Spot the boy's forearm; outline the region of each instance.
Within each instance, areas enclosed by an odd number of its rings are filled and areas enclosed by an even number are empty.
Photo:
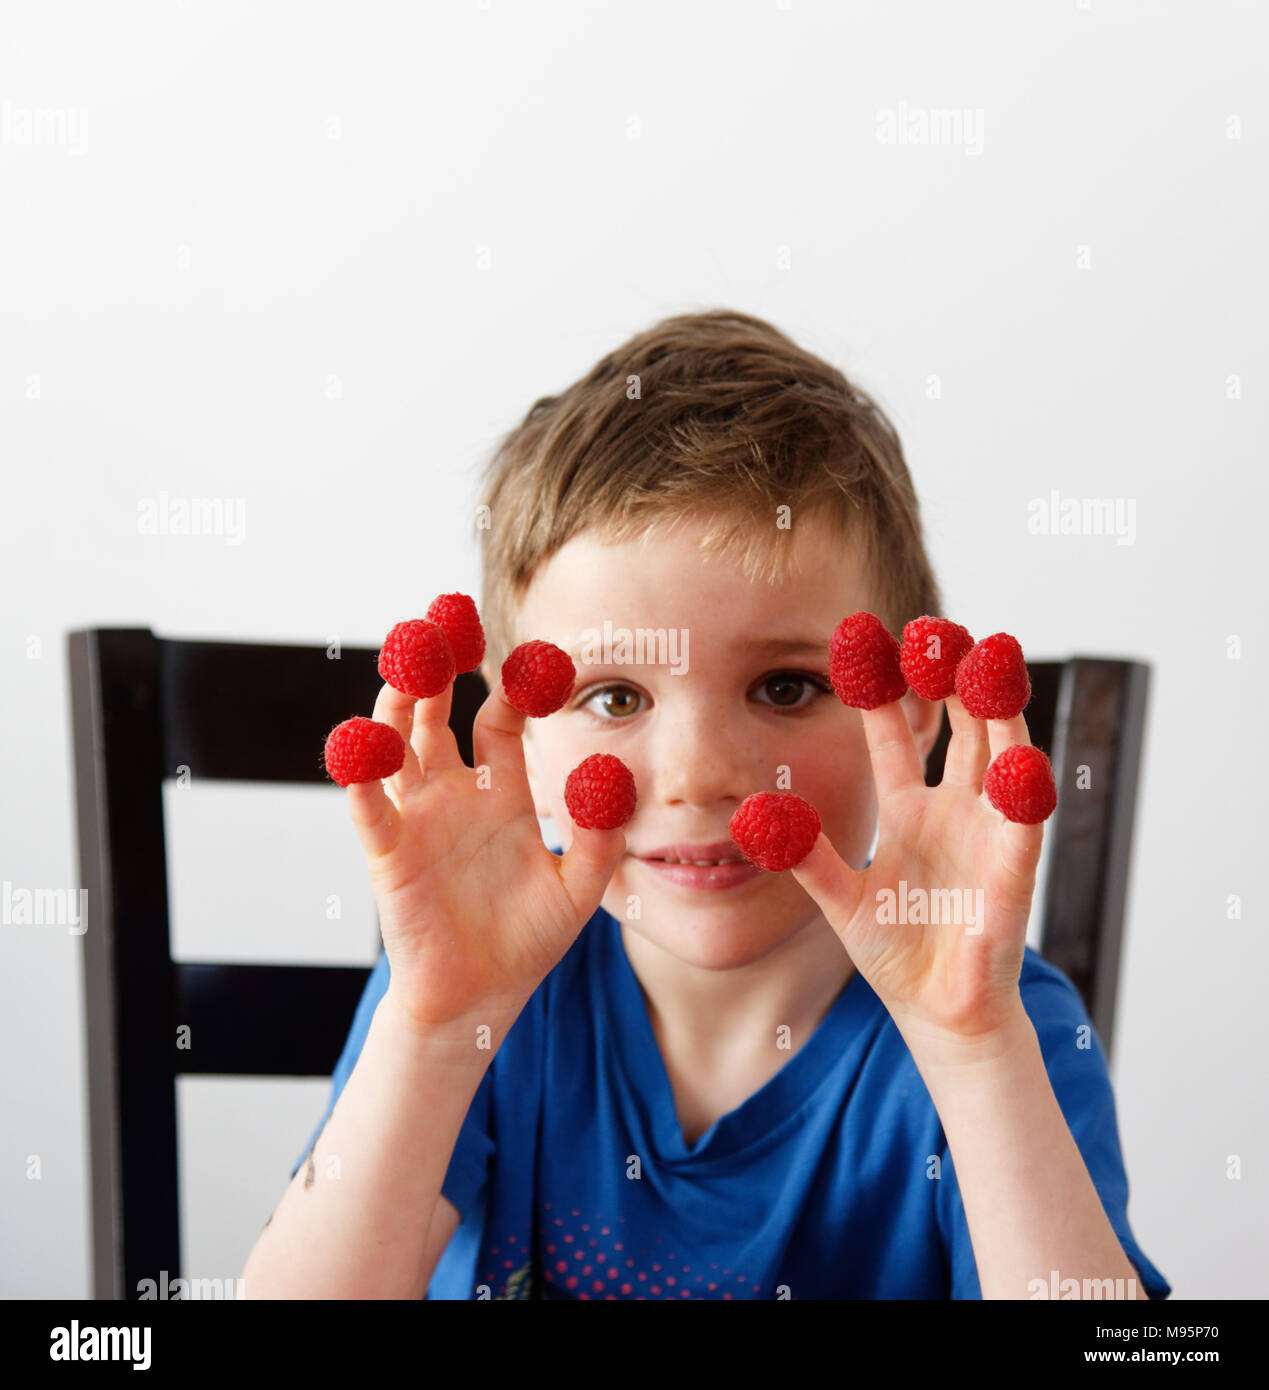
[[[242,1277],[247,1298],[423,1298],[428,1272],[423,1268],[426,1238],[462,1123],[488,1065],[515,1018],[489,1017],[490,1047],[477,1048],[476,1023],[423,1034],[404,1021],[386,995],[376,1009],[355,1067],[325,1125],[249,1255]]]
[[[1057,1279],[1096,1280],[1098,1289],[1115,1288],[1100,1281],[1122,1279],[1126,1296],[1148,1297],[1111,1224],[1049,1081],[1035,1029],[1019,1001],[1017,1013],[1005,1032],[968,1045],[904,1036],[944,1127],[965,1211],[983,1298],[1032,1298],[1034,1280],[1051,1290],[1054,1270]]]

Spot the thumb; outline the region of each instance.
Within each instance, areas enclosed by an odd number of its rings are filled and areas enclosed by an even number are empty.
[[[802,888],[814,899],[827,920],[839,933],[856,914],[863,891],[863,875],[842,860],[822,829],[811,850],[801,862],[789,870]]]
[[[623,830],[619,828],[609,830],[580,828],[574,823],[571,845],[560,857],[560,873],[567,892],[579,911],[586,910],[587,919],[599,904],[616,867],[626,852],[626,838]]]

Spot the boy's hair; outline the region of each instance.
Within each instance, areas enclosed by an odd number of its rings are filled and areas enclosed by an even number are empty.
[[[723,309],[666,318],[615,349],[560,395],[542,397],[502,440],[485,468],[482,503],[489,509],[482,535],[483,586],[480,612],[487,639],[486,668],[496,673],[517,642],[516,610],[538,568],[575,535],[587,530],[608,543],[645,537],[690,515],[706,522],[701,550],[741,559],[745,576],[772,584],[789,565],[793,527],[814,512],[826,511],[845,544],[861,544],[882,620],[897,636],[912,617],[941,613],[940,595],[923,543],[917,499],[896,431],[876,403],[838,371],[760,318]]]

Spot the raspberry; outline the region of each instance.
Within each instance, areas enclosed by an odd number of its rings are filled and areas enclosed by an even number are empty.
[[[869,710],[899,699],[906,693],[907,685],[900,667],[900,644],[875,616],[866,612],[857,612],[843,619],[833,634],[830,643],[830,678],[835,691],[843,703],[851,707]]]
[[[801,862],[813,847],[821,829],[820,817],[812,804],[795,794],[762,792],[749,795],[733,814],[729,827],[731,837],[748,861],[767,871],[783,871]]]
[[[625,824],[633,815],[637,800],[635,781],[630,769],[618,758],[612,755],[600,753],[585,758],[567,777],[564,792],[565,804],[574,823],[581,828],[613,829]]]
[[[983,788],[991,804],[1010,821],[1025,824],[1036,824],[1048,819],[1057,805],[1057,794],[1054,776],[1050,760],[1042,750],[1030,745],[1012,745],[1004,750],[991,762],[984,776]]]
[[[961,661],[956,670],[955,691],[969,714],[975,718],[1010,719],[1021,713],[1030,699],[1031,686],[1021,647],[1014,637],[1002,631],[977,642]]]
[[[414,619],[396,624],[386,637],[378,659],[378,670],[381,677],[397,690],[417,698],[428,698],[441,693],[454,678],[456,673],[454,653],[444,629],[436,623],[423,619]]]
[[[533,639],[518,646],[508,656],[501,669],[501,680],[507,701],[520,712],[531,717],[544,717],[561,708],[573,690],[576,679],[576,668],[568,654],[550,642]]]
[[[907,623],[903,633],[900,655],[900,668],[909,686],[921,697],[928,700],[942,700],[954,693],[956,666],[974,645],[974,639],[964,627],[949,620],[925,615]]]
[[[405,755],[405,743],[398,731],[389,725],[362,717],[353,717],[337,725],[327,736],[324,753],[325,766],[329,776],[342,787],[355,783],[367,782],[389,777],[401,769]]]
[[[474,600],[461,592],[439,595],[426,610],[425,618],[444,629],[454,654],[456,673],[464,673],[476,669],[480,664],[485,652],[485,637]]]

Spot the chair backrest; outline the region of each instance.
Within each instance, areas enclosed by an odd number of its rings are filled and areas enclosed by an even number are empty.
[[[377,648],[345,648],[337,659],[321,647],[162,639],[147,629],[90,629],[68,633],[81,886],[88,894],[83,949],[91,1163],[94,1292],[97,1298],[137,1299],[143,1279],[180,1275],[176,1079],[183,1074],[327,1076],[334,1070],[369,968],[172,961],[161,785],[186,768],[191,779],[327,783],[321,751],[329,728],[354,713],[370,713],[378,690]],[[1041,949],[1077,985],[1109,1054],[1148,668],[1138,663],[1077,658],[1063,663],[1029,663],[1034,693],[1026,714],[1033,741],[1050,752],[1062,792],[1053,822]],[[488,691],[478,671],[456,679],[450,722],[464,761],[472,765],[472,722]],[[948,735],[946,722],[928,763],[927,782],[938,782]],[[179,1048],[176,1030],[183,1023],[198,1040],[197,1048]],[[1088,768],[1087,785],[1072,793],[1080,766]]]

